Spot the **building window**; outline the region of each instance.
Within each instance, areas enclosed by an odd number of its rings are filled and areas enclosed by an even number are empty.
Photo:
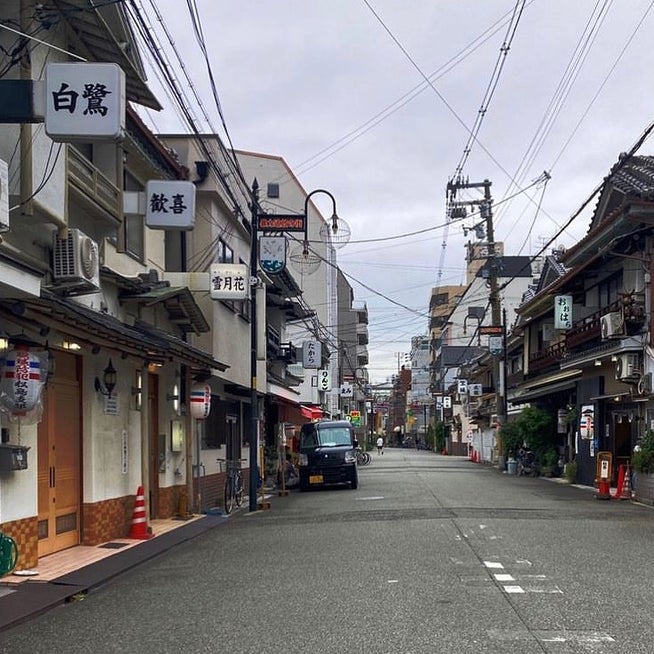
[[[218,243],[217,252],[217,263],[225,263],[230,264],[234,263],[234,254],[232,249],[228,246],[226,242],[220,239]]]
[[[267,198],[279,198],[280,194],[279,183],[267,183]]]
[[[145,254],[145,217],[141,215],[131,214],[124,215],[124,245],[125,252],[142,262]],[[124,173],[124,190],[130,192],[143,192],[145,187],[132,175],[126,171]]]

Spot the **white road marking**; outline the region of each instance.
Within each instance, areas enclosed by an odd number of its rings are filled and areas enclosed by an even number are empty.
[[[563,591],[557,586],[553,586],[555,587],[549,589],[543,588],[527,588],[527,592],[535,593],[548,594],[563,594]]]
[[[506,582],[515,581],[514,577],[512,575],[508,574],[494,574],[495,579],[500,582]]]
[[[483,562],[486,567],[490,569],[504,569],[504,566],[499,562],[485,561]]]
[[[525,590],[520,586],[504,586],[503,588],[507,594],[520,594],[525,593]]]
[[[397,579],[390,579],[392,580],[387,580],[387,583],[391,584],[398,583],[399,583],[399,580]]]
[[[382,496],[373,496],[369,497],[358,497],[354,499],[357,501],[370,501],[381,500],[386,499]]]

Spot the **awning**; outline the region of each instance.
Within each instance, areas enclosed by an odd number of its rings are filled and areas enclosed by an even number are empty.
[[[631,392],[618,392],[614,393],[595,396],[589,398],[590,401],[605,400],[610,400],[619,402],[624,400],[626,398],[631,396]]]
[[[300,393],[291,389],[282,386],[268,381],[268,394],[272,395],[294,404],[299,405],[299,399]]]
[[[518,396],[508,398],[508,402],[515,405],[533,401],[551,395],[567,390],[575,389],[576,384],[576,380],[571,381],[564,381],[553,384],[530,391],[525,392]]]
[[[165,283],[156,288],[150,288],[141,292],[121,294],[119,299],[123,302],[135,302],[142,306],[150,307],[160,303],[164,306],[170,321],[179,326],[184,332],[205,333],[210,331],[210,326],[196,302],[190,290],[186,287],[171,287]]]
[[[301,408],[301,415],[308,420],[317,420],[321,418],[323,414],[323,410],[319,407],[302,405]]]
[[[73,300],[57,296],[43,288],[41,298],[27,298],[20,301],[12,301],[0,302],[0,306],[6,310],[8,319],[32,329],[51,328],[76,340],[81,340],[93,345],[99,345],[108,349],[152,361],[175,360],[189,366],[196,371],[227,370],[229,366],[215,359],[208,353],[170,334],[157,329],[145,323],[129,325],[106,313],[91,308]]]

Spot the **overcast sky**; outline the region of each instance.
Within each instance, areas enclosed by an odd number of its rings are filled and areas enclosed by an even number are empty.
[[[446,225],[446,185],[463,162],[462,174],[471,181],[491,180],[496,240],[504,242],[505,254],[533,255],[559,231],[609,171],[621,152],[629,150],[654,118],[652,67],[653,0],[525,0],[440,0],[195,0],[227,129],[234,147],[284,157],[307,191],[324,187],[336,197],[339,215],[352,227],[351,243],[338,251],[338,263],[355,290],[355,302],[367,304],[370,320],[369,368],[372,382],[382,382],[395,372],[414,335],[427,334],[429,297],[433,286],[465,283],[465,242],[462,227],[474,224],[474,219]],[[187,3],[176,0],[156,0],[156,5],[211,119],[202,129],[225,134],[208,83],[207,71],[190,25]],[[161,132],[188,131],[169,108],[150,115],[150,126]],[[586,233],[590,219],[586,210],[554,243],[570,247]],[[140,0],[179,77],[184,78],[149,0]],[[149,83],[162,102],[167,100],[153,76]],[[533,184],[545,170],[552,176],[547,185]],[[639,153],[653,154],[652,144],[647,140]]]

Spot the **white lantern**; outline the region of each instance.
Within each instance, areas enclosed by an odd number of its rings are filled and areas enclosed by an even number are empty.
[[[10,414],[23,415],[34,409],[39,400],[47,371],[42,370],[41,358],[30,351],[27,346],[17,346],[12,350],[7,351],[0,373],[0,403]]]
[[[190,409],[192,417],[198,419],[206,419],[210,413],[211,403],[211,389],[209,385],[205,384],[198,384],[191,387],[190,398]]]

